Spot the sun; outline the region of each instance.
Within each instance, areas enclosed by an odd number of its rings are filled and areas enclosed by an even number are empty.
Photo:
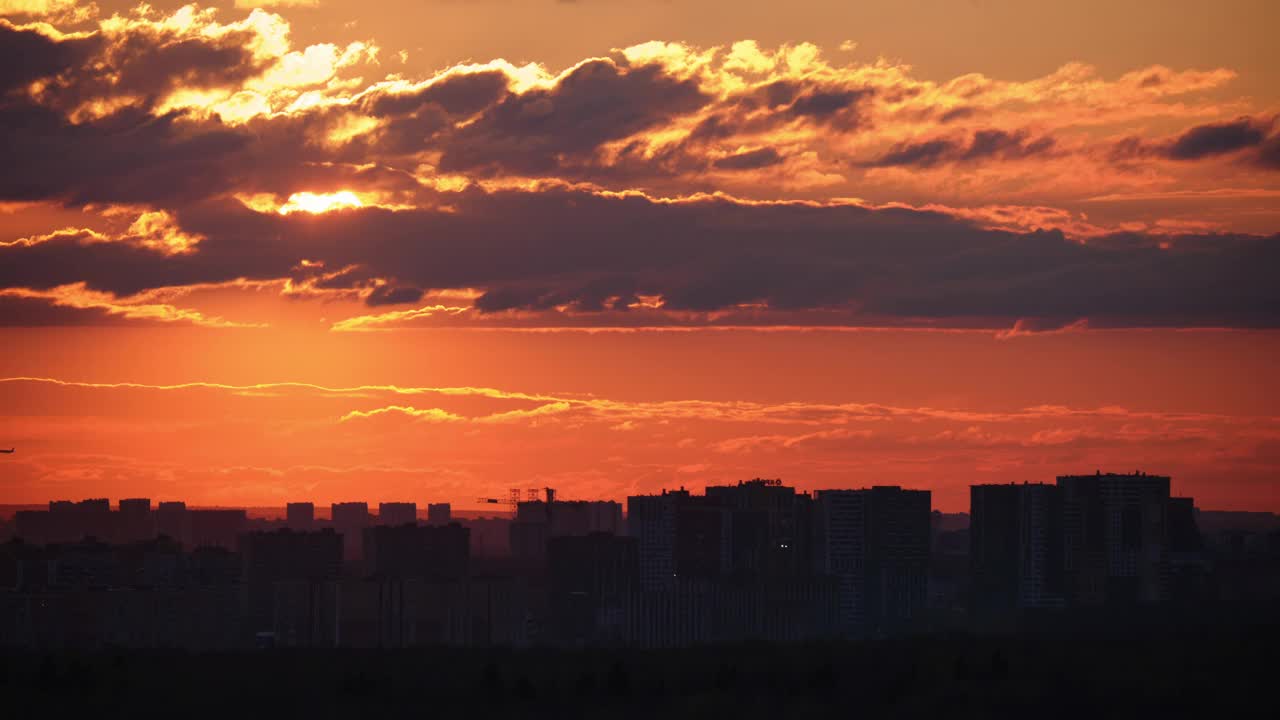
[[[364,203],[353,192],[344,190],[332,193],[299,192],[291,194],[286,202],[277,209],[280,214],[287,214],[299,211],[316,214],[342,209],[363,207]]]

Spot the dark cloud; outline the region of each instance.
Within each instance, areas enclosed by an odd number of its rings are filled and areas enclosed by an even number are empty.
[[[414,303],[420,301],[424,294],[423,290],[419,288],[406,287],[378,286],[366,297],[366,303],[370,306],[381,306]]]
[[[447,115],[462,117],[471,116],[493,105],[508,92],[508,79],[504,72],[493,70],[481,72],[452,74],[434,82],[419,90],[405,93],[380,92],[367,96],[361,103],[365,111],[371,115],[381,117],[412,114],[432,105]]]
[[[625,138],[668,121],[671,117],[696,110],[709,101],[693,80],[675,78],[656,65],[633,67],[620,66],[611,60],[591,60],[577,67],[554,87],[508,95],[467,126],[446,138],[440,165],[445,171],[505,171],[534,174],[554,171],[564,159],[587,157],[606,142]]]
[[[1009,132],[997,129],[986,129],[975,132],[967,144],[951,139],[941,138],[912,143],[904,143],[897,145],[880,157],[866,164],[871,167],[893,167],[902,166],[929,167],[950,162],[974,162],[989,159],[1018,159],[1050,152],[1055,143],[1052,137],[1044,136],[1034,139],[1024,130]]]
[[[1241,118],[1232,122],[1198,126],[1189,130],[1177,138],[1167,150],[1168,157],[1179,160],[1194,160],[1216,155],[1234,152],[1261,144],[1265,138],[1265,132],[1249,118]]]
[[[906,143],[897,145],[892,149],[874,161],[870,165],[876,167],[912,166],[930,167],[957,153],[958,146],[954,141],[943,139],[935,139],[916,143]]]
[[[134,30],[110,43],[104,57],[94,58],[104,66],[100,70],[83,67],[75,68],[75,81],[64,93],[75,90],[81,100],[94,96],[139,96],[148,107],[176,90],[199,90],[235,87],[265,71],[272,61],[257,60],[247,48],[250,33],[230,33],[217,39],[207,38],[174,37],[167,34]]]
[[[852,107],[861,99],[871,94],[870,90],[843,90],[815,90],[799,97],[792,104],[790,108],[791,114],[802,117],[824,120]]]
[[[961,106],[945,111],[939,118],[939,122],[946,124],[959,120],[963,120],[973,116],[977,113],[973,108],[965,106]]]
[[[117,325],[156,324],[156,321],[143,318],[135,319],[128,319],[121,315],[111,313],[104,308],[80,308],[58,305],[45,298],[0,296],[0,327],[84,326],[112,326]]]
[[[16,170],[0,174],[0,199],[13,200],[57,199],[76,204],[95,202],[156,203],[195,200],[229,189],[233,175],[232,162],[251,140],[244,132],[228,128],[215,121],[190,121],[178,112],[155,117],[140,109],[127,108],[97,120],[74,124],[54,110],[25,103],[0,104],[0,166]]]
[[[176,90],[200,90],[235,87],[265,71],[273,61],[256,59],[247,46],[251,36],[247,31],[216,36],[188,37],[146,26],[131,26],[109,39],[101,34],[54,39],[34,29],[19,29],[0,20],[0,93],[40,80],[44,81],[39,97],[41,104],[68,112],[94,100],[132,98],[136,107],[150,108]]]
[[[481,288],[486,291],[475,306],[485,312],[567,306],[586,312],[621,310],[639,295],[662,295],[669,310],[707,311],[753,302],[781,310],[846,309],[853,322],[963,324],[979,319],[1009,326],[1018,320],[1089,318],[1091,326],[1156,325],[1280,327],[1280,292],[1270,275],[1280,262],[1280,236],[1156,237],[1120,234],[1083,245],[1056,232],[1012,233],[983,229],[943,214],[908,210],[798,204],[747,204],[718,199],[671,203],[567,191],[485,193],[477,190],[451,195],[448,211],[360,209],[321,216],[258,214],[231,203],[211,203],[186,209],[178,216],[185,230],[206,236],[194,254],[167,257],[114,243],[84,245],[62,240],[0,250],[0,286],[46,287],[83,280],[92,287],[124,294],[155,286],[289,276],[302,257],[317,260],[332,268],[359,266],[359,271],[327,281],[331,287],[367,288],[370,277],[386,278],[390,288],[373,303],[402,299],[401,289]]]
[[[72,68],[82,67],[91,56],[99,51],[102,46],[100,39],[95,37],[70,39],[58,41],[34,30],[21,30],[4,20],[0,20],[0,96],[18,88],[24,87],[37,80],[61,74]]]
[[[761,148],[755,150],[747,151],[716,160],[714,164],[715,168],[730,170],[749,170],[772,166],[782,162],[782,157],[774,148]]]
[[[0,166],[7,169],[0,178],[0,200],[59,200],[70,203],[111,202],[155,204],[197,200],[226,191],[236,174],[233,164],[254,139],[246,131],[229,129],[217,120],[197,120],[176,112],[156,116],[151,109],[156,102],[177,88],[197,89],[236,84],[264,69],[240,46],[247,38],[233,33],[215,40],[179,38],[151,31],[132,30],[108,43],[101,35],[55,40],[33,30],[20,30],[0,22],[0,87],[9,91],[0,97]],[[81,104],[101,98],[134,97],[135,102],[103,117],[72,121],[67,113]],[[45,88],[34,98],[25,90],[35,80],[41,80]]]
[[[1019,158],[1045,153],[1053,149],[1054,145],[1053,138],[1045,136],[1032,140],[1026,130],[1011,133],[1000,130],[982,130],[974,133],[970,145],[964,152],[960,159],[964,161],[983,159],[990,157]]]
[[[1276,170],[1280,170],[1280,136],[1276,136],[1269,139],[1259,150],[1257,158],[1258,163],[1264,167]]]
[[[1280,169],[1280,134],[1267,135],[1275,123],[1274,119],[1262,119],[1244,116],[1230,122],[1209,124],[1192,127],[1176,137],[1165,141],[1149,141],[1133,136],[1121,139],[1112,145],[1108,155],[1112,161],[1121,163],[1153,157],[1184,161],[1199,161],[1230,155],[1269,169]]]

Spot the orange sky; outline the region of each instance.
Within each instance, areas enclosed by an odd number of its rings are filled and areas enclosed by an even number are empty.
[[[1046,481],[1060,473],[1139,469],[1174,475],[1174,490],[1209,508],[1280,510],[1280,292],[1273,286],[1280,255],[1280,57],[1266,33],[1278,19],[1273,3],[797,3],[785,14],[764,2],[488,1],[366,4],[330,1],[197,5],[0,0],[0,218],[0,443],[20,449],[0,462],[0,503],[140,495],[205,504],[273,505],[296,499],[452,501],[461,508],[514,487],[554,486],[566,497],[605,497],[775,475],[803,489],[894,483],[935,490],[935,508],[965,510],[970,482]]]

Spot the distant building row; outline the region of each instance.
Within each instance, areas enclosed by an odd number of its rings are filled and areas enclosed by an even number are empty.
[[[192,509],[182,502],[160,502],[153,511],[150,499],[121,499],[117,511],[112,511],[109,499],[90,499],[77,502],[52,500],[47,511],[20,511],[15,514],[16,535],[36,544],[68,543],[90,538],[109,543],[132,543],[164,535],[190,547],[219,547],[234,550],[239,536],[249,528],[247,511],[236,509]],[[417,523],[417,504],[409,502],[380,503],[375,517],[364,502],[334,503],[328,523],[317,522],[314,504],[307,502],[289,503],[286,509],[286,528],[303,531],[328,525],[349,537],[346,559],[360,558],[361,529],[375,525],[402,525]],[[428,504],[426,522],[431,525],[444,525],[452,521],[450,503]]]

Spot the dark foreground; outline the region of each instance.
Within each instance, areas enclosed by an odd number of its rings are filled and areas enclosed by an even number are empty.
[[[1273,712],[1279,628],[1270,627],[1150,631],[1100,634],[1068,632],[996,637],[953,635],[840,645],[727,647],[661,651],[551,650],[274,651],[214,654],[125,651],[51,655],[0,652],[0,692],[7,717],[79,714],[83,717],[410,717],[722,717],[726,718],[855,717],[1231,717]]]

